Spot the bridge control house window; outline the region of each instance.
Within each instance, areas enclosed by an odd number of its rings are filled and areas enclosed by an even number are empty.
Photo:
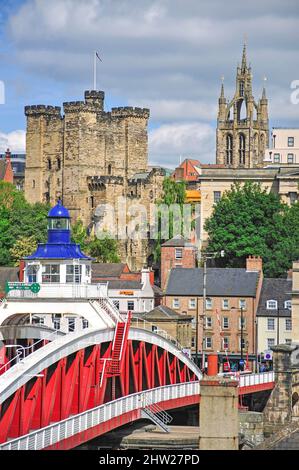
[[[82,265],[67,265],[66,268],[66,282],[69,283],[74,283],[79,284],[81,283],[82,269]]]
[[[56,264],[47,264],[49,265],[44,265],[42,268],[42,283],[59,283],[60,281],[60,265]]]

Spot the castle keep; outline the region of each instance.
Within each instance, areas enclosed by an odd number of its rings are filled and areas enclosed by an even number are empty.
[[[251,67],[247,66],[246,47],[244,44],[241,67],[237,67],[236,88],[233,99],[227,103],[224,93],[224,87],[222,83],[219,101],[216,140],[216,163],[223,165],[229,168],[245,168],[262,167],[266,149],[269,145],[268,101],[266,97],[265,87],[263,90],[262,97],[257,104],[252,94],[252,78]]]
[[[25,187],[25,196],[29,202],[47,202],[54,205],[60,197],[69,209],[73,220],[79,218],[89,227],[93,226],[95,208],[98,204],[109,203],[114,206],[118,197],[124,197],[128,199],[127,205],[137,202],[149,208],[149,203],[161,196],[164,173],[161,169],[148,170],[148,138],[147,129],[149,110],[144,108],[122,107],[112,108],[110,112],[104,112],[104,91],[85,91],[85,101],[63,103],[63,114],[60,107],[39,105],[25,107],[25,114],[27,118]],[[147,240],[125,240],[120,243],[121,260],[128,263],[131,269],[140,269],[147,263],[148,249]]]

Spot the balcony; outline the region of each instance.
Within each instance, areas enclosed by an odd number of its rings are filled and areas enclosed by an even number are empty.
[[[17,282],[8,282],[6,285],[6,298],[15,300],[22,299],[96,299],[108,296],[107,288],[107,284],[80,284],[68,283],[64,284],[56,283],[50,283],[32,284]],[[39,286],[36,288],[33,286]]]

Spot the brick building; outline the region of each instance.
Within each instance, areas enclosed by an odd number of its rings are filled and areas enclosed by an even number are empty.
[[[14,181],[13,172],[11,161],[11,155],[9,149],[7,149],[7,150],[4,157],[0,159],[0,180],[13,184]]]
[[[151,328],[154,332],[160,329],[167,333],[170,337],[175,339],[186,352],[190,353],[191,349],[192,333],[192,316],[185,315],[183,316],[179,314],[174,310],[164,305],[160,305],[152,310],[143,314],[133,318],[133,325],[138,326],[138,322],[146,321],[146,325],[140,325],[146,328]]]
[[[189,241],[185,240],[182,236],[178,235],[161,245],[161,287],[163,291],[167,283],[170,272],[172,268],[195,268],[197,259],[197,251],[195,246]]]
[[[262,262],[260,258],[251,257],[247,259],[246,268],[207,268],[205,310],[203,306],[203,268],[175,268],[171,270],[166,288],[164,301],[165,305],[183,315],[191,315],[193,319],[193,336],[192,344],[194,353],[196,346],[196,331],[198,340],[198,351],[225,353],[227,351],[231,359],[239,359],[242,348],[244,354],[254,355],[256,351],[256,316],[263,279],[262,268]],[[241,327],[241,316],[243,320],[243,327]]]

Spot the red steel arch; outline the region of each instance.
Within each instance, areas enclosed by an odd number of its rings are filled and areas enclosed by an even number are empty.
[[[127,339],[119,374],[111,377],[104,373],[102,377],[104,359],[111,357],[112,349],[112,340],[84,347],[39,370],[38,374],[28,375],[28,380],[11,394],[0,406],[0,443],[27,434],[31,431],[45,427],[52,423],[57,422],[105,403],[134,393],[166,385],[184,383],[199,380],[193,369],[188,366],[188,361],[183,361],[171,348],[167,350],[158,345],[144,340]]]

